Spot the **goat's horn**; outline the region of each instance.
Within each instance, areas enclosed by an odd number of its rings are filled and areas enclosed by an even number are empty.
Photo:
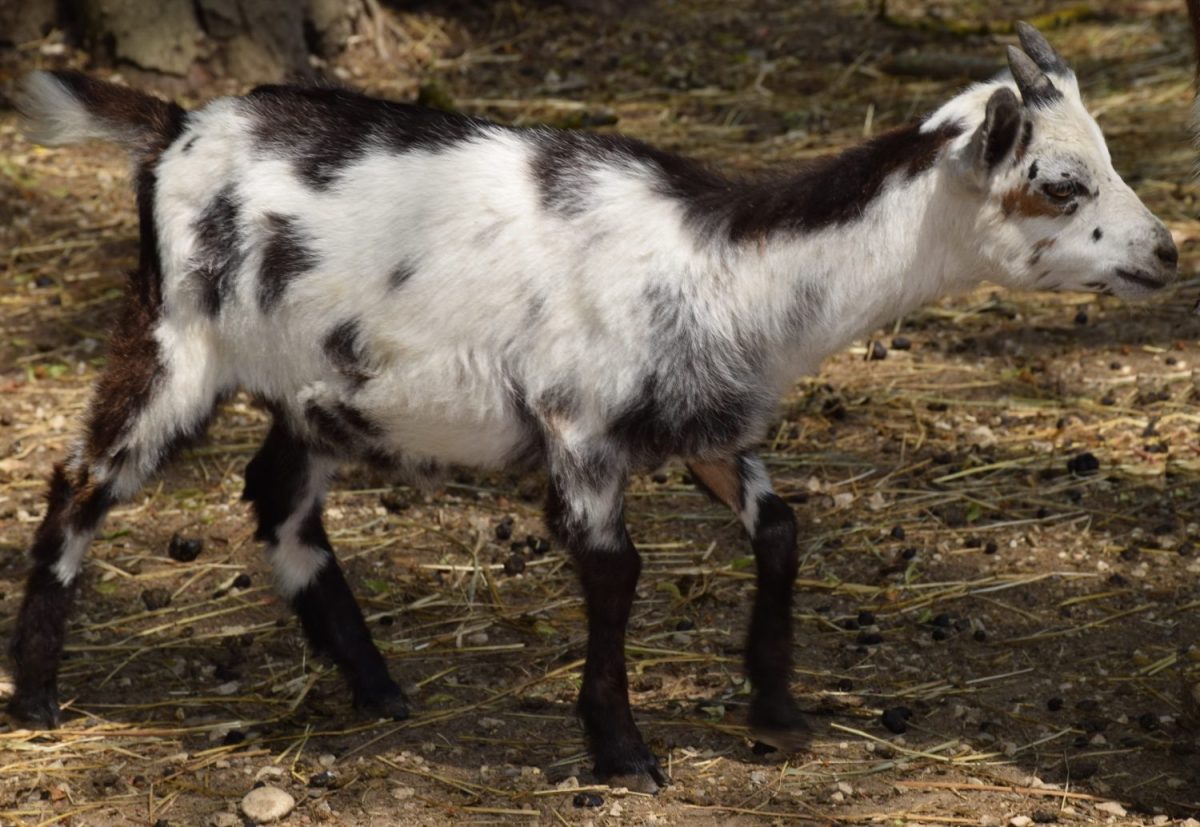
[[[1050,104],[1062,98],[1062,94],[1053,84],[1047,74],[1036,65],[1031,58],[1015,46],[1008,46],[1008,63],[1021,96],[1026,106],[1038,106]]]
[[[1070,70],[1066,63],[1039,31],[1024,21],[1015,23],[1015,29],[1023,50],[1041,70],[1048,73],[1067,74]]]

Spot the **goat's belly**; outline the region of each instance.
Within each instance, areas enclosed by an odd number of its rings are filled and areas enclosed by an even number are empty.
[[[335,383],[316,381],[300,388],[283,403],[291,421],[299,424],[308,442],[319,450],[344,458],[396,466],[399,470],[428,472],[431,467],[448,465],[495,468],[521,461],[537,448],[531,427],[507,407],[472,405],[462,398],[458,405],[442,404],[438,400],[416,399],[389,393],[387,386],[361,388],[351,392]]]

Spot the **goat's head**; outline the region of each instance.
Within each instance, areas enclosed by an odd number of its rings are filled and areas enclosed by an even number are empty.
[[[974,125],[986,95],[986,113],[974,132],[960,140],[952,158],[961,179],[983,202],[973,229],[990,278],[1013,288],[1098,291],[1126,297],[1145,296],[1169,284],[1176,275],[1177,251],[1169,231],[1144,205],[1114,169],[1101,131],[1082,103],[1075,75],[1048,42],[1031,26],[1019,22],[1017,29],[1022,48],[1009,46],[1008,60],[1013,82],[998,82],[980,87],[948,105],[935,120],[966,114],[954,104],[974,104]]]

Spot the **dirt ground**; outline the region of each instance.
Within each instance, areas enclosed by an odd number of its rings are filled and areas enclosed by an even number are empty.
[[[1182,2],[890,2],[831,0],[615,0],[606,14],[514,1],[387,11],[388,26],[355,44],[330,70],[354,85],[388,97],[433,99],[504,121],[615,129],[736,169],[759,169],[826,152],[930,110],[967,81],[999,70],[1011,20],[1037,20],[1076,69],[1120,170],[1181,242],[1182,283],[1146,305],[1073,294],[1010,294],[989,287],[915,313],[876,335],[888,357],[868,362],[866,341],[835,358],[786,398],[765,448],[767,464],[803,523],[801,580],[796,599],[798,691],[816,732],[803,754],[757,754],[746,734],[741,650],[752,586],[752,558],[738,525],[673,467],[632,482],[628,512],[645,564],[627,647],[637,719],[675,783],[655,797],[593,786],[574,709],[584,636],[581,600],[561,548],[542,548],[541,479],[464,473],[430,496],[348,468],[330,498],[326,522],[379,643],[418,709],[401,724],[357,719],[332,668],[307,659],[297,625],[274,597],[240,494],[243,468],[264,434],[266,416],[243,396],[228,404],[209,435],[153,487],[111,516],[85,570],[61,681],[71,720],[52,734],[0,728],[0,820],[24,824],[239,824],[238,802],[258,781],[288,791],[299,803],[283,823],[368,825],[469,823],[658,824],[797,822],[860,824],[1179,823],[1200,813],[1200,498],[1200,338],[1196,159],[1186,131],[1193,63]],[[2,93],[33,67],[85,66],[88,58],[50,39],[0,54],[0,639],[9,637],[46,474],[64,450],[96,374],[137,236],[124,156],[105,146],[48,150],[24,143]],[[173,536],[204,541],[199,558],[181,563],[167,555]],[[884,727],[901,706],[912,712],[903,735]],[[185,103],[237,87],[219,80]]]

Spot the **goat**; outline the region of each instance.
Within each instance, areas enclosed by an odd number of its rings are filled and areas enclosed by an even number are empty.
[[[797,523],[753,451],[789,383],[862,334],[930,300],[990,278],[1010,287],[1148,296],[1173,280],[1178,256],[1170,234],[1114,171],[1100,130],[1084,108],[1074,74],[1040,34],[1020,24],[1021,49],[1008,47],[1011,77],[971,87],[924,119],[783,177],[742,182],[629,138],[539,128],[523,129],[329,89],[266,86],[189,111],[129,89],[68,72],[30,74],[19,102],[34,140],[51,145],[98,139],[124,144],[134,154],[141,255],[77,446],[53,474],[11,649],[16,671],[11,715],[40,728],[59,724],[56,678],[68,611],[86,549],[109,507],[132,497],[180,443],[202,434],[218,399],[242,387],[270,409],[274,424],[245,472],[245,489],[280,590],[298,615],[309,643],[337,663],[358,706],[376,715],[404,718],[409,704],[387,669],[336,561],[320,518],[324,493],[339,460],[363,461],[424,478],[449,465],[493,467],[544,462],[549,473],[547,524],[574,558],[585,600],[589,636],[578,708],[598,777],[650,790],[668,782],[630,713],[623,645],[641,563],[624,524],[623,491],[629,474],[680,457],[703,488],[734,511],[748,532],[758,567],[745,659],[753,693],[748,719],[758,739],[789,750],[804,744],[805,720],[792,694],[792,588],[797,569]]]

